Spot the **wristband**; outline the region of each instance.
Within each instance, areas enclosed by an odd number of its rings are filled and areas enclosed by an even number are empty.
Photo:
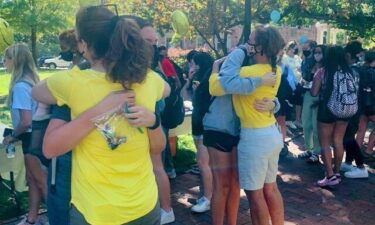
[[[161,124],[160,117],[157,113],[153,113],[155,114],[155,122],[153,126],[152,127],[148,127],[148,129],[153,130],[157,129],[160,125]]]

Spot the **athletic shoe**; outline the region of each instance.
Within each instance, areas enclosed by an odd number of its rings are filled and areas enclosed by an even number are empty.
[[[170,180],[171,179],[175,179],[177,175],[176,176],[176,172],[175,169],[170,170],[172,171],[167,172],[167,174]]]
[[[354,166],[351,164],[349,164],[345,162],[341,164],[340,171],[344,172],[348,172],[354,169]]]
[[[290,128],[293,129],[297,129],[296,125],[291,121],[286,121],[286,125]]]
[[[198,213],[202,213],[207,211],[210,210],[210,202],[207,198],[203,196],[202,198],[201,196],[201,198],[197,200],[197,204],[192,207],[191,210],[194,212]]]
[[[32,223],[28,221],[27,216],[23,218],[17,225],[37,225],[38,224],[39,225],[39,223],[36,222]]]
[[[168,212],[163,209],[161,209],[161,225],[162,225],[174,222],[175,220],[175,216],[172,208],[169,212]]]
[[[323,179],[318,181],[317,184],[317,185],[321,187],[332,186],[337,185],[341,182],[340,181],[336,176],[337,175],[332,175],[334,176],[328,177],[330,178],[326,177]]]
[[[306,162],[311,163],[319,163],[319,155],[313,153],[306,161]]]
[[[298,155],[298,158],[307,158],[311,157],[312,153],[309,151],[305,151],[301,153]]]
[[[302,123],[300,121],[296,120],[295,122],[294,120],[294,124],[297,128],[302,129],[303,127]]]
[[[345,172],[344,176],[348,178],[368,178],[369,176],[368,172],[366,168],[362,168],[354,167],[351,171]]]

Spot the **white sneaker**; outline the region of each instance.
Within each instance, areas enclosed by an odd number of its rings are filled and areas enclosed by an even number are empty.
[[[354,168],[355,167],[350,164],[344,162],[344,163],[341,164],[341,166],[340,171],[344,172],[348,172],[354,169]]]
[[[163,209],[161,209],[161,225],[162,225],[174,222],[175,220],[175,216],[172,208],[169,212],[167,212]]]
[[[23,218],[17,225],[33,225],[37,224],[37,220],[35,223],[29,223],[27,220],[27,216]]]
[[[296,125],[291,121],[286,121],[286,125],[290,128],[293,129],[297,129]]]
[[[349,171],[344,174],[346,176],[344,177],[351,178],[368,178],[368,172],[366,168],[361,168],[355,167],[350,171]]]
[[[169,172],[167,172],[167,174],[170,180],[171,179],[175,179],[177,175],[176,176],[176,172],[175,169],[171,169],[173,170]]]
[[[207,198],[203,196],[202,198],[201,196],[201,198],[197,200],[197,204],[191,208],[192,211],[198,213],[202,213],[210,210],[210,202]]]

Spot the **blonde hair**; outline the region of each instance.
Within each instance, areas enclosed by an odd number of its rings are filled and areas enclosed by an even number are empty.
[[[11,81],[9,87],[9,93],[7,101],[7,105],[10,107],[12,104],[12,100],[13,94],[12,96],[13,89],[16,83],[20,81],[24,81],[34,85],[39,82],[39,78],[34,60],[31,53],[29,49],[25,44],[21,43],[17,43],[7,48],[5,52],[5,56],[7,60],[13,60],[13,67],[11,72],[12,74]]]

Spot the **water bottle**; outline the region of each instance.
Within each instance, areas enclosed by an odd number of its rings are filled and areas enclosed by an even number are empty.
[[[15,144],[12,143],[12,144],[7,145],[6,147],[6,151],[7,157],[8,159],[15,158],[15,154],[16,148]]]

